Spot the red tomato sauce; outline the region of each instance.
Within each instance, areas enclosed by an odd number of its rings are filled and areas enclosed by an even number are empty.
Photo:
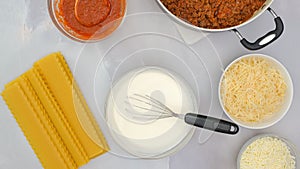
[[[126,0],[61,0],[59,1],[57,0],[56,3],[58,7],[55,12],[59,21],[69,33],[76,37],[80,39],[86,40],[91,39],[100,39],[108,35],[114,31],[119,25],[125,13],[126,7]]]

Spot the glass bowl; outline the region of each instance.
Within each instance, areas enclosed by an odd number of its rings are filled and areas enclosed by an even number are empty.
[[[192,89],[194,94],[197,95],[197,87],[202,85],[199,78],[192,78],[196,72],[205,72],[202,62],[198,59],[196,54],[181,42],[173,38],[162,35],[145,33],[137,35],[130,36],[119,42],[109,51],[106,54],[98,66],[95,81],[95,86],[107,86],[107,92],[105,95],[104,92],[105,88],[95,88],[96,103],[105,109],[102,112],[103,117],[107,123],[110,135],[117,144],[123,151],[117,151],[112,142],[110,142],[111,152],[119,156],[132,157],[136,157],[146,159],[154,159],[166,157],[178,151],[186,145],[194,134],[195,128],[185,125],[179,118],[174,125],[157,137],[152,137],[148,139],[138,139],[127,137],[119,131],[120,124],[115,124],[115,120],[107,120],[109,116],[106,114],[111,111],[106,111],[107,105],[107,97],[111,89],[124,75],[133,70],[142,68],[151,67],[161,68],[184,78],[185,81],[189,84]],[[178,57],[184,51],[187,55],[184,60]],[[173,136],[175,132],[176,138],[172,140],[167,139]],[[196,95],[197,101],[195,108],[197,110],[199,101]],[[198,63],[197,67],[192,67],[192,63]],[[170,47],[169,43],[171,43],[177,48]],[[109,81],[102,78],[109,77]],[[109,82],[109,85],[105,85],[104,82]],[[208,77],[202,77],[203,79]]]
[[[288,140],[282,137],[278,136],[274,134],[262,134],[255,136],[247,141],[241,148],[237,158],[237,169],[240,169],[240,163],[241,157],[244,152],[248,146],[257,140],[262,138],[269,137],[278,139],[286,144],[289,150],[291,155],[295,158],[295,169],[296,169],[298,165],[299,168],[298,162],[300,161],[299,157],[300,158],[299,152],[297,150],[295,145]]]
[[[113,86],[125,75],[133,70],[145,67],[158,67],[173,73],[183,78],[189,85],[196,98],[197,112],[216,117],[221,117],[223,111],[213,111],[216,106],[212,106],[212,90],[216,91],[216,89],[212,89],[212,83],[210,71],[214,67],[219,67],[217,54],[208,38],[204,38],[198,43],[197,48],[192,47],[186,44],[181,38],[174,24],[167,15],[160,13],[154,13],[147,13],[128,15],[122,24],[122,28],[115,32],[108,38],[94,45],[85,44],[77,59],[74,73],[86,85],[88,93],[87,98],[95,104],[93,114],[101,128],[104,134],[110,148],[109,153],[119,157],[130,158],[140,158],[155,159],[169,156],[181,150],[190,140],[197,141],[197,138],[193,137],[194,131],[193,127],[186,131],[180,139],[172,140],[172,143],[166,144],[165,148],[156,152],[146,150],[143,145],[148,143],[161,142],[160,136],[154,140],[144,139],[126,139],[112,128],[110,124],[107,120],[107,99]],[[214,132],[206,131],[201,129],[197,131],[201,140],[208,140]],[[173,126],[167,133],[178,132]],[[207,64],[206,58],[213,62],[215,64]],[[218,78],[214,79],[217,83]]]
[[[116,18],[111,21],[104,21],[99,23],[95,26],[87,27],[78,23],[80,26],[75,30],[75,28],[70,27],[63,16],[62,16],[59,5],[61,1],[62,0],[48,0],[48,11],[52,21],[58,30],[62,33],[67,37],[73,40],[80,42],[96,42],[102,40],[116,30],[120,25],[121,24],[126,13],[126,0],[121,0],[117,2],[116,1],[118,0],[110,0],[113,9],[113,3],[120,3],[120,10],[119,17]],[[109,15],[113,15],[111,11]],[[77,0],[73,0],[75,4],[75,2]],[[74,16],[71,16],[75,18],[75,13]],[[89,33],[86,32],[88,31]]]

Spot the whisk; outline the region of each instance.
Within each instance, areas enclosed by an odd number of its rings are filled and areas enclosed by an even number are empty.
[[[202,128],[227,134],[234,134],[238,133],[239,129],[238,125],[231,122],[212,117],[207,116],[199,114],[192,113],[180,114],[173,111],[168,107],[158,100],[148,95],[134,94],[130,96],[125,100],[126,106],[125,110],[128,116],[133,119],[143,121],[152,121],[161,119],[174,117],[177,118],[182,119],[188,124]],[[127,107],[131,105],[131,108]],[[139,109],[141,111],[135,111]]]

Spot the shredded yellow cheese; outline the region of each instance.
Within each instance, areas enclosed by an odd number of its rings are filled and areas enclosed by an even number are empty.
[[[295,157],[291,155],[289,148],[286,144],[286,143],[276,138],[272,137],[264,137],[255,141],[248,146],[242,154],[241,156],[240,163],[240,169],[295,169],[296,167]]]
[[[221,97],[225,110],[233,117],[245,122],[259,122],[265,118],[270,116],[274,113],[278,112],[282,107],[287,88],[287,86],[282,75],[280,71],[271,64],[270,61],[258,56],[253,56],[244,58],[235,63],[226,71],[221,84]]]

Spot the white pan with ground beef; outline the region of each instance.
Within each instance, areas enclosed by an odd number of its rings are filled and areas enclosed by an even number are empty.
[[[261,49],[265,47],[273,42],[280,37],[284,29],[284,25],[281,18],[270,8],[271,3],[272,5],[273,0],[156,0],[162,9],[173,19],[180,24],[192,29],[200,31],[216,32],[225,31],[233,31],[239,37],[241,44],[245,47],[250,50],[256,50]],[[276,27],[275,29],[269,32],[262,37],[258,38],[255,42],[250,42],[241,35],[237,29],[238,28],[247,24],[251,22],[261,15],[266,10],[270,12],[274,19]]]

